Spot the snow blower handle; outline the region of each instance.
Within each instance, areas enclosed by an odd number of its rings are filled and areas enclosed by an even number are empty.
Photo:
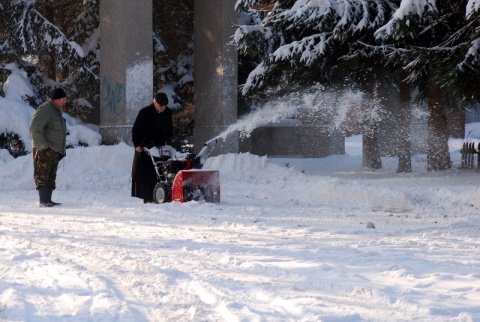
[[[206,142],[201,150],[195,158],[193,164],[193,168],[200,169],[202,168],[207,158],[208,158],[215,148],[217,143],[217,137]]]

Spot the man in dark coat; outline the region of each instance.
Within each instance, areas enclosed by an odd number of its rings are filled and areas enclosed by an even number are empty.
[[[145,203],[153,202],[153,189],[157,181],[155,170],[150,158],[143,150],[143,148],[150,148],[156,146],[163,146],[169,138],[171,138],[173,133],[172,116],[172,112],[168,107],[168,98],[166,94],[157,92],[151,105],[145,107],[140,110],[134,123],[132,130],[132,141],[135,148],[135,153],[132,168],[132,189],[131,193],[132,197],[137,197],[143,199]]]

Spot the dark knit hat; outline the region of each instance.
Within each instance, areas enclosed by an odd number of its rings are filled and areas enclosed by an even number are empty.
[[[159,104],[163,106],[167,106],[168,104],[168,98],[166,94],[160,92],[155,95],[155,101]]]
[[[66,95],[63,89],[59,88],[56,88],[51,92],[50,97],[53,100],[60,99],[66,97]]]

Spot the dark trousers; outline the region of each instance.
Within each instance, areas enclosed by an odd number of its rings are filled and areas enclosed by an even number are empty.
[[[56,187],[56,178],[57,170],[60,159],[60,154],[50,149],[40,150],[33,148],[34,177],[35,183],[38,190],[39,185],[44,185],[48,188],[54,190]]]
[[[132,185],[131,196],[143,199],[147,202],[153,201],[153,190],[155,185],[158,181],[153,164],[150,157],[146,153],[142,152],[141,153],[135,152],[132,168]]]

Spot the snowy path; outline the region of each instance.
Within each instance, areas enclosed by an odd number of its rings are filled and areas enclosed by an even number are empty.
[[[31,156],[22,157],[0,164],[0,321],[133,321],[343,321],[445,321],[472,322],[480,320],[480,175],[475,171],[453,169],[440,174],[425,174],[423,157],[414,157],[415,172],[410,175],[396,174],[394,160],[384,159],[384,170],[373,172],[361,171],[361,158],[352,155],[334,156],[323,159],[269,160],[246,154],[228,155],[210,159],[210,167],[220,170],[222,203],[206,204],[199,202],[146,205],[129,196],[129,174],[133,149],[124,144],[120,145],[72,149],[61,164],[54,200],[62,202],[63,206],[47,209],[38,207],[38,197],[33,186]]]
[[[105,203],[97,202],[86,204],[83,200],[97,200],[99,195],[62,192],[56,194],[65,202],[65,206],[49,209],[39,209],[31,200],[32,191],[20,198],[12,193],[2,193],[0,211],[0,254],[3,260],[0,266],[0,319],[30,321],[311,321],[334,319],[344,321],[420,320],[427,321],[466,321],[480,317],[480,279],[479,264],[480,240],[471,237],[480,235],[478,216],[423,216],[404,213],[349,211],[316,207],[298,207],[293,214],[291,208],[201,204],[140,205],[137,200],[108,196]],[[367,222],[375,222],[376,229],[366,229]]]

